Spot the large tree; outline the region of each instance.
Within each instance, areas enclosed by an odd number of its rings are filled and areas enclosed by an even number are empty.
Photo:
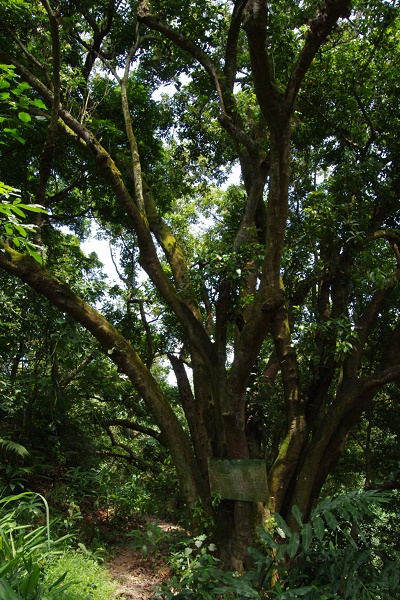
[[[0,268],[24,282],[86,328],[141,396],[171,455],[189,511],[200,497],[206,510],[215,511],[216,533],[226,564],[237,566],[244,562],[257,517],[277,511],[287,517],[295,503],[307,518],[326,478],[341,455],[350,431],[377,394],[400,378],[400,323],[398,319],[399,237],[398,85],[396,78],[399,39],[397,6],[384,2],[350,4],[349,0],[267,2],[262,0],[210,1],[191,3],[71,0],[23,2],[1,2],[0,60],[30,86],[32,99],[39,98],[48,109],[27,105],[31,128],[24,149],[9,146],[2,162],[2,179],[46,207],[49,216],[37,215],[34,242],[45,247],[43,265],[18,251],[8,239],[1,240]],[[136,329],[122,332],[111,319],[86,302],[57,270],[56,223],[62,221],[82,232],[84,218],[90,214],[121,244],[127,311],[140,308],[147,346],[135,343]],[[264,507],[251,502],[225,500],[214,510],[210,503],[208,458],[265,458],[268,475],[268,500]],[[144,309],[158,314],[158,348],[167,354],[176,377],[186,423],[182,423],[157,380],[151,331]],[[239,163],[243,185],[223,190],[218,188],[227,168]],[[174,83],[175,94],[156,105],[150,93],[163,83]],[[144,294],[139,265],[148,277]]]

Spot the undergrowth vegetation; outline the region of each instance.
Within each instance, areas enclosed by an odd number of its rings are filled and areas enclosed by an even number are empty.
[[[253,560],[254,568],[244,574],[222,571],[218,557],[218,549],[213,541],[212,527],[199,502],[196,508],[198,520],[204,523],[204,533],[191,538],[183,528],[174,533],[163,531],[156,522],[128,519],[129,510],[138,518],[140,511],[129,505],[122,510],[116,501],[119,491],[113,481],[102,473],[87,473],[79,469],[72,469],[49,491],[48,500],[40,493],[28,492],[3,497],[0,502],[0,600],[110,600],[116,597],[116,588],[102,562],[116,540],[146,558],[154,573],[167,556],[173,575],[171,580],[163,582],[154,597],[163,600],[178,598],[238,600],[242,598],[280,600],[300,598],[307,600],[392,600],[400,596],[400,552],[393,540],[392,526],[396,521],[396,494],[373,491],[351,492],[321,501],[313,511],[309,522],[304,522],[298,507],[293,507],[290,524],[277,514],[258,529],[258,545],[249,549]],[[49,503],[56,517],[51,523]],[[99,520],[93,519],[97,510]]]
[[[0,600],[55,600],[59,598],[66,600],[103,600],[111,597],[115,589],[106,570],[93,558],[83,553],[78,553],[74,550],[75,542],[73,534],[52,539],[49,509],[46,499],[38,493],[24,492],[18,495],[8,496],[0,500]],[[45,511],[43,515],[43,504]]]
[[[297,507],[292,508],[295,525],[292,529],[278,513],[264,528],[258,528],[259,547],[249,549],[254,561],[255,569],[244,574],[221,572],[215,553],[215,546],[204,534],[189,541],[173,557],[176,574],[171,581],[163,583],[156,597],[165,600],[176,598],[227,599],[238,600],[245,598],[257,600],[262,598],[286,600],[300,598],[307,600],[391,600],[400,597],[400,551],[376,537],[376,522],[377,512],[383,520],[392,511],[388,506],[392,495],[368,491],[344,494],[335,498],[327,498],[316,507],[309,522],[303,524],[301,514]]]

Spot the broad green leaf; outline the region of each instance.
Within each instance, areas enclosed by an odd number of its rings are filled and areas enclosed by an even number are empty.
[[[0,599],[3,600],[21,600],[21,597],[17,594],[14,591],[11,587],[8,582],[2,579],[1,581],[0,579]]]
[[[271,534],[270,534],[260,527],[258,527],[257,530],[258,534],[263,541],[269,546],[277,550],[278,546],[278,545],[275,541]]]
[[[300,510],[298,506],[296,505],[295,504],[292,508],[292,513],[296,520],[299,525],[302,526],[302,515]]]
[[[312,536],[312,527],[310,523],[305,523],[302,528],[301,533],[302,545],[304,549],[305,552],[308,552],[309,548],[311,544]]]
[[[22,122],[27,123],[31,121],[31,117],[28,113],[24,112],[19,112],[18,115],[18,117]]]
[[[33,101],[33,105],[40,109],[47,110],[47,108],[44,102],[39,98],[35,98]]]
[[[317,516],[312,519],[312,521],[315,534],[321,542],[323,538],[325,533],[325,527],[323,519],[319,516]]]
[[[351,535],[349,531],[345,530],[342,532],[346,539],[354,549],[358,549],[358,547],[356,543]]]
[[[43,264],[43,260],[41,255],[33,248],[31,244],[25,243],[26,247],[29,253],[38,263]]]
[[[294,558],[293,557],[297,552],[299,546],[300,538],[299,533],[295,532],[292,536],[289,541],[287,545],[287,554],[288,552],[290,558]]]
[[[398,587],[400,578],[400,573],[399,571],[400,567],[400,563],[397,568],[393,569],[393,570],[389,577],[389,584],[391,589],[395,589]]]
[[[26,599],[27,595],[33,594],[35,588],[38,582],[40,575],[40,570],[39,565],[35,564],[26,577],[20,584],[20,588]]]
[[[6,133],[9,133],[11,136],[22,144],[25,144],[25,139],[22,138],[19,134],[18,129],[13,128],[4,128],[4,130],[2,130]]]
[[[255,548],[250,547],[248,550],[251,557],[252,557],[256,564],[260,565],[260,566],[269,562],[270,562],[271,559],[265,555],[266,554],[262,552]]]
[[[286,522],[281,516],[280,514],[275,512],[274,515],[275,520],[278,527],[284,534],[287,537],[291,537],[292,535],[291,529],[289,527]]]
[[[31,89],[31,87],[28,83],[23,81],[23,82],[18,83],[18,85],[13,91],[12,89],[12,93],[18,96],[22,94],[24,92],[29,89]]]
[[[47,210],[42,205],[36,204],[25,204],[19,203],[19,205],[23,210],[27,210],[31,212],[40,213],[47,213]]]
[[[17,225],[16,228],[18,232],[22,237],[26,238],[27,236],[27,230],[21,225]]]
[[[14,205],[12,207],[12,211],[19,216],[23,218],[25,218],[25,213],[18,207]]]
[[[333,530],[337,530],[336,529],[338,525],[338,522],[334,514],[329,511],[327,511],[323,513],[323,515],[328,526],[329,527]]]

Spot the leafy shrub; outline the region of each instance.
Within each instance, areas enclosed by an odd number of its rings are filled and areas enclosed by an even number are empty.
[[[300,598],[307,600],[390,600],[400,597],[400,555],[396,551],[370,543],[362,527],[364,519],[390,500],[390,496],[372,491],[359,493],[354,492],[321,502],[313,512],[309,523],[303,523],[299,509],[295,506],[292,511],[297,530],[292,530],[279,513],[275,515],[271,533],[259,527],[260,547],[248,549],[258,570],[240,576],[236,573],[224,573],[218,567],[218,561],[211,553],[214,549],[203,535],[190,541],[181,552],[173,555],[172,560],[176,573],[172,581],[164,583],[155,597],[167,600],[174,598],[216,598],[233,599],[250,598],[257,599],[264,598],[286,600]]]
[[[295,506],[292,512],[298,526],[299,531],[292,531],[282,517],[275,515],[277,531],[281,539],[280,543],[269,533],[260,528],[258,532],[267,549],[266,554],[252,548],[251,553],[258,566],[258,577],[253,577],[253,583],[268,591],[268,597],[285,599],[303,597],[307,600],[354,599],[392,599],[400,595],[399,579],[400,575],[400,556],[397,552],[382,551],[371,546],[363,531],[362,522],[367,515],[372,515],[373,507],[387,503],[390,496],[379,494],[375,491],[361,492],[354,492],[321,502],[313,512],[310,523],[302,523],[300,511]],[[271,580],[276,582],[270,590]]]
[[[172,580],[164,582],[154,597],[169,600],[175,598],[218,599],[231,599],[248,598],[259,599],[259,594],[252,584],[237,574],[222,571],[218,566],[219,561],[214,555],[217,547],[203,534],[194,538],[182,542],[182,548],[171,555],[171,565],[176,573]]]
[[[155,570],[157,565],[157,560],[162,550],[166,547],[167,543],[170,539],[170,534],[166,532],[156,523],[148,522],[145,530],[136,529],[127,534],[128,537],[132,538],[132,542],[129,545],[137,551],[140,551],[144,556],[151,555],[153,558],[153,565]]]

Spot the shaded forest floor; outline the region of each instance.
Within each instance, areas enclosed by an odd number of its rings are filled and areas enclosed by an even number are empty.
[[[117,592],[115,597],[121,600],[149,600],[153,597],[157,587],[162,581],[172,578],[172,573],[168,563],[168,545],[163,543],[157,552],[150,548],[146,553],[127,538],[122,545],[113,546],[113,556],[105,563],[113,580],[117,582],[118,586]],[[168,537],[178,532],[178,526],[154,519],[148,519],[148,523],[159,527]],[[146,524],[141,527],[145,537]]]

